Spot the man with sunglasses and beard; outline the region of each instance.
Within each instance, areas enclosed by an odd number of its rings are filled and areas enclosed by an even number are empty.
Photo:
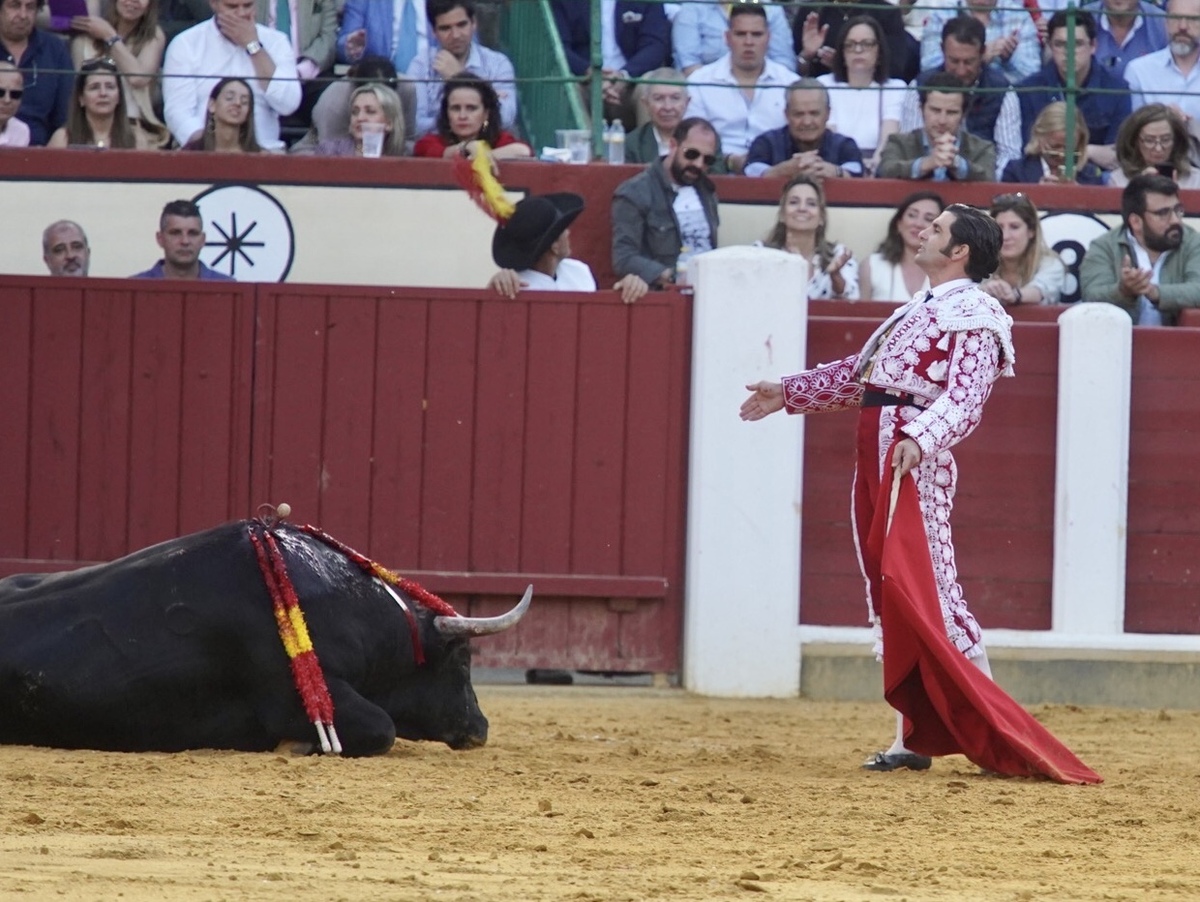
[[[718,136],[712,125],[702,118],[692,117],[683,120],[676,128],[666,156],[650,164],[641,173],[618,186],[612,201],[613,239],[613,269],[618,278],[634,273],[651,286],[660,288],[680,280],[680,268],[690,257],[716,247],[719,220],[716,191],[707,173],[717,160]]]
[[[1084,301],[1114,303],[1129,313],[1135,325],[1175,325],[1181,309],[1200,306],[1200,235],[1183,223],[1185,211],[1179,197],[1179,187],[1173,180],[1161,175],[1137,175],[1129,181],[1122,194],[1122,223],[1092,242],[1088,248],[1080,268],[1081,296]]]

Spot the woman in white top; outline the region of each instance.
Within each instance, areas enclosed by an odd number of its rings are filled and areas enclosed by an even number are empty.
[[[1055,304],[1059,302],[1067,271],[1060,257],[1046,245],[1041,235],[1038,211],[1032,202],[1021,193],[996,196],[989,211],[1000,227],[1003,235],[999,268],[995,275],[981,284],[981,288],[1006,306],[1024,304]]]
[[[935,192],[924,190],[909,195],[902,200],[889,223],[886,235],[875,253],[870,255],[859,277],[864,288],[863,298],[868,300],[904,302],[929,288],[928,276],[914,260],[920,241],[920,234],[945,208],[944,199]]]
[[[850,251],[842,245],[835,245],[825,239],[826,211],[824,196],[819,182],[804,174],[792,177],[783,187],[776,225],[764,241],[763,245],[802,255],[812,266],[808,290],[809,299],[859,299],[858,266]]]
[[[170,141],[170,132],[153,111],[166,43],[164,32],[158,24],[158,0],[105,0],[104,15],[77,16],[71,20],[71,30],[77,34],[71,41],[70,50],[76,69],[92,59],[109,58],[124,78],[127,114],[133,122],[135,130],[142,132],[142,145],[148,147],[165,147]],[[95,0],[89,0],[89,9],[100,4]]]
[[[879,157],[889,135],[898,132],[905,82],[887,77],[888,67],[887,53],[881,26],[871,16],[859,15],[846,20],[838,38],[830,72],[817,78],[829,89],[830,101],[829,128],[837,133],[851,137],[861,150],[866,168],[872,172],[878,167]]]

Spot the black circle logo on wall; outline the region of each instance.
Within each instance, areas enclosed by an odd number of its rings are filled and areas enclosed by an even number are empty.
[[[1060,255],[1067,270],[1060,303],[1074,303],[1081,299],[1079,272],[1083,257],[1091,242],[1109,231],[1110,227],[1094,215],[1071,212],[1045,214],[1040,221],[1045,242]]]
[[[193,200],[200,208],[207,240],[200,259],[210,268],[244,282],[285,282],[294,259],[295,237],[291,220],[282,204],[268,192],[256,186],[244,185],[229,185],[210,188],[194,196]]]

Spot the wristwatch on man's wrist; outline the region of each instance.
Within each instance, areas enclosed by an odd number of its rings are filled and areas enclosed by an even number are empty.
[[[262,45],[258,40],[254,40],[245,45],[245,49],[249,56],[253,56],[262,50]]]

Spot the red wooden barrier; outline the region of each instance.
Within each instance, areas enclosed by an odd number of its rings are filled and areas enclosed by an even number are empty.
[[[660,292],[631,307],[612,294],[523,293],[517,302],[462,291],[269,286],[182,287],[178,284],[0,278],[0,314],[7,326],[0,376],[6,438],[0,452],[0,573],[79,566],[252,512],[260,501],[290,502],[296,520],[313,522],[476,614],[509,608],[528,580],[537,585],[538,615],[520,628],[479,646],[479,662],[493,666],[569,666],[588,670],[679,670],[690,312],[686,298]]]

